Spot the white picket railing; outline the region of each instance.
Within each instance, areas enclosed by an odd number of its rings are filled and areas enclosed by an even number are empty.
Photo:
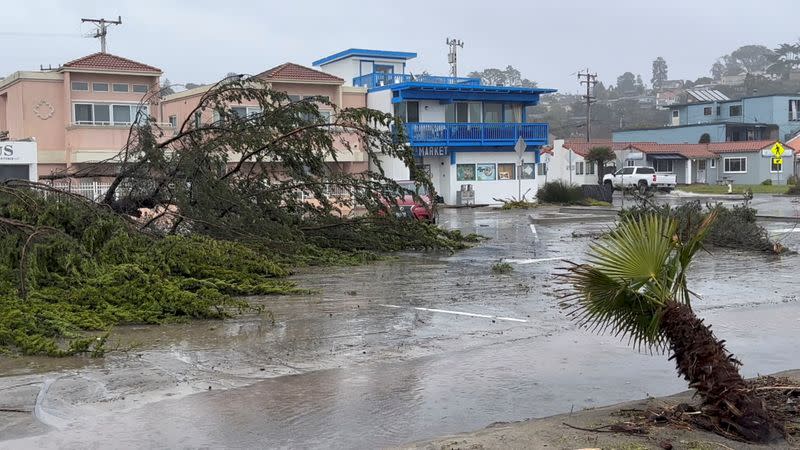
[[[110,187],[110,183],[98,182],[84,182],[57,182],[50,184],[55,188],[68,192],[81,195],[95,201],[101,199],[106,193]]]

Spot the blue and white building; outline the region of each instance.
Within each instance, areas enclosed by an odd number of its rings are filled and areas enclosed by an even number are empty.
[[[495,204],[496,200],[518,196],[519,189],[530,199],[535,195],[537,187],[536,177],[541,149],[548,141],[548,124],[528,121],[528,108],[539,103],[541,94],[556,92],[551,89],[483,85],[480,79],[412,74],[407,65],[408,61],[416,57],[416,53],[358,49],[349,49],[315,61],[313,65],[326,72],[345,79],[347,84],[365,91],[367,107],[397,115],[404,120],[409,145],[414,148],[418,164],[429,171],[437,192],[447,204],[456,204],[463,185],[472,185],[476,204]],[[381,161],[388,176],[398,180],[409,179],[408,169],[399,161]],[[521,166],[513,147],[521,137],[527,145]]]

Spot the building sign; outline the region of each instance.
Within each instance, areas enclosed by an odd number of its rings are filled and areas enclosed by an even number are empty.
[[[35,164],[37,161],[37,147],[35,142],[0,141],[0,164],[4,163],[19,164]]]
[[[441,157],[449,155],[449,150],[447,146],[426,146],[422,147],[416,147],[414,150],[416,157]]]

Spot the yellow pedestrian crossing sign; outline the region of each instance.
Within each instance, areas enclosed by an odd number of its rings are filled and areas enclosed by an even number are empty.
[[[782,158],[777,158],[777,157],[772,159],[772,163],[775,165],[782,165],[783,161]]]
[[[771,151],[775,158],[776,159],[781,159],[784,152],[784,148],[780,142],[777,142],[772,146]]]

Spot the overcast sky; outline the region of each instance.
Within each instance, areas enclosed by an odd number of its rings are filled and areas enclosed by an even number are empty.
[[[540,85],[574,93],[578,88],[575,75],[579,69],[591,68],[607,86],[626,70],[641,75],[649,85],[652,59],[661,55],[668,61],[670,78],[693,79],[707,74],[714,59],[744,44],[758,43],[771,47],[800,38],[800,0],[688,0],[650,1],[508,0],[504,1],[446,0],[367,1],[363,0],[289,1],[160,1],[55,0],[11,2],[3,5],[0,33],[0,77],[18,70],[38,69],[41,63],[56,65],[99,50],[98,40],[80,37],[93,31],[89,24],[80,24],[80,17],[123,17],[123,25],[110,29],[108,52],[160,67],[172,82],[212,82],[230,72],[254,74],[287,61],[310,66],[313,60],[350,47],[418,52],[418,57],[409,64],[410,72],[448,73],[446,37],[456,37],[466,42],[459,55],[459,75],[481,68],[513,66]]]

